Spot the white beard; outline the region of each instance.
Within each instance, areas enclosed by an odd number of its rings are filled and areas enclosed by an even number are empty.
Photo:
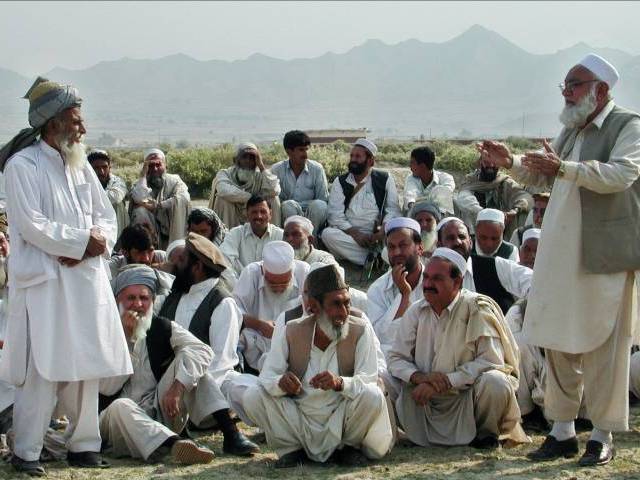
[[[146,338],[147,333],[151,325],[153,317],[153,307],[152,305],[144,315],[138,314],[138,321],[135,328],[130,340],[134,345],[140,340]],[[118,307],[120,315],[124,314],[125,309],[122,304],[118,304]]]
[[[422,245],[424,250],[424,254],[429,257],[431,256],[437,245],[437,239],[438,241],[437,232],[435,229],[433,231],[425,232],[421,232]]]
[[[256,176],[256,170],[252,169],[248,169],[238,168],[237,172],[237,176],[238,180],[242,183],[247,183],[251,180]]]
[[[276,293],[271,290],[268,286],[264,289],[265,295],[265,299],[273,314],[273,318],[277,318],[278,315],[284,311],[289,307],[288,303],[290,302],[293,289],[293,282],[290,282],[286,289],[281,293]]]
[[[339,326],[335,326],[323,310],[322,312],[316,315],[316,324],[331,341],[339,341],[343,340],[348,336],[349,330],[349,325],[348,321],[343,324]]]
[[[69,143],[68,138],[60,142],[61,155],[71,169],[81,170],[83,168],[86,161],[86,148],[84,144],[79,142],[73,142]]]
[[[308,239],[304,238],[302,245],[298,248],[294,250],[294,258],[297,260],[301,260],[310,252]]]
[[[565,105],[565,106],[559,117],[560,122],[566,127],[570,129],[581,127],[586,123],[588,117],[593,113],[597,106],[596,93],[597,84],[594,84],[591,90],[575,105]]]

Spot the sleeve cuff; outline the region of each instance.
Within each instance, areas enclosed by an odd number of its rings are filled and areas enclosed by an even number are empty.
[[[579,168],[580,166],[578,162],[567,161],[563,161],[564,171],[565,169],[565,174],[560,178],[571,181],[576,181],[578,176]]]
[[[179,370],[176,374],[175,380],[179,382],[184,386],[186,391],[189,391],[194,387],[195,383],[193,378],[184,371],[183,370]]]
[[[447,376],[452,387],[452,388],[456,389],[460,389],[466,386],[465,377],[463,376],[465,375],[460,372],[451,372],[453,373],[448,373]]]
[[[353,390],[353,378],[351,377],[341,377],[343,382],[343,387],[341,392],[344,396],[348,398],[352,398]]]

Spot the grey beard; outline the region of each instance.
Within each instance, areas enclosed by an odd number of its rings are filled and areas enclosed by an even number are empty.
[[[251,180],[256,176],[256,172],[255,169],[246,169],[238,168],[237,172],[237,176],[238,180],[242,183],[247,183]]]
[[[310,251],[308,240],[305,239],[304,243],[299,247],[301,248],[294,249],[294,258],[297,260],[302,260]]]
[[[331,321],[324,311],[316,315],[316,323],[317,325],[331,341],[339,341],[344,340],[348,336],[349,330],[349,326],[348,321],[341,325],[337,326]]]
[[[86,162],[86,148],[84,144],[75,142],[69,143],[70,142],[66,139],[59,143],[61,152],[61,155],[69,167],[76,170],[81,170]]]
[[[580,127],[586,123],[587,119],[594,111],[597,105],[596,94],[596,85],[575,105],[566,105],[559,116],[560,122],[568,128],[571,129]]]
[[[151,325],[153,317],[153,306],[151,306],[147,312],[143,315],[138,314],[138,321],[135,328],[131,338],[130,342],[134,344],[141,340],[146,338],[147,333]],[[125,309],[122,304],[118,304],[118,309],[121,316],[124,313]]]
[[[272,319],[273,318],[277,318],[277,316],[285,310],[292,298],[293,286],[293,282],[290,283],[284,292],[280,293],[276,293],[271,290],[268,286],[264,290],[265,294],[265,298],[268,303],[271,307],[273,315]]]
[[[422,245],[424,250],[425,255],[429,256],[435,250],[437,243],[438,238],[437,237],[437,231],[433,230],[434,231],[426,232],[421,232]]]

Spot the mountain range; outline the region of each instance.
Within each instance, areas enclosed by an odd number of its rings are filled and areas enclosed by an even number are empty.
[[[48,78],[77,86],[84,99],[83,109],[88,124],[89,138],[96,142],[118,138],[131,145],[182,140],[194,143],[211,143],[244,139],[277,140],[288,129],[369,128],[372,137],[408,138],[414,136],[456,136],[553,135],[558,129],[557,115],[562,107],[562,98],[557,87],[569,68],[590,51],[600,54],[617,66],[622,79],[613,92],[617,102],[628,108],[640,111],[640,58],[620,50],[594,47],[581,43],[551,54],[531,54],[496,33],[477,24],[451,40],[440,43],[429,43],[411,39],[392,46],[373,39],[342,54],[329,53],[310,59],[282,60],[258,54],[236,61],[200,61],[183,54],[154,59],[124,59],[102,62],[80,71],[58,68],[42,74]],[[7,140],[26,124],[27,102],[21,98],[34,80],[0,67],[0,142]]]

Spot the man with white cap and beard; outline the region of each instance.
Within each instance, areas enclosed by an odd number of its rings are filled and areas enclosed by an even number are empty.
[[[85,131],[78,92],[75,88],[38,78],[26,95],[30,102],[29,121],[32,128],[23,130],[0,151],[0,167],[4,169],[7,192],[7,210],[12,236],[12,253],[9,259],[9,321],[0,366],[0,379],[16,384],[13,427],[15,434],[13,465],[16,470],[33,475],[45,475],[39,459],[45,433],[57,402],[59,411],[70,419],[66,434],[69,464],[73,466],[105,467],[100,455],[101,440],[98,425],[97,395],[99,378],[131,374],[131,365],[115,302],[109,291],[108,273],[105,261],[116,240],[117,225],[115,213],[103,188],[86,159],[81,141]]]
[[[362,138],[354,143],[350,153],[349,171],[337,177],[332,184],[329,200],[328,215],[328,227],[323,230],[322,241],[330,252],[337,258],[343,258],[357,265],[364,265],[368,258],[381,244],[384,237],[383,224],[390,219],[401,215],[396,186],[393,177],[386,172],[373,168],[377,147],[372,141]]]
[[[287,323],[282,334],[277,336],[259,378],[260,385],[248,389],[243,398],[245,412],[253,423],[264,429],[269,447],[274,449],[279,456],[276,467],[292,467],[308,458],[317,462],[326,462],[332,455],[336,461],[354,465],[362,461],[362,454],[369,458],[379,459],[388,453],[393,443],[393,436],[384,394],[377,384],[378,377],[377,356],[373,330],[361,318],[351,315],[348,288],[340,276],[335,265],[328,265],[309,273],[308,294],[312,314]]]
[[[166,160],[164,152],[156,148],[144,151],[143,166],[138,180],[133,186],[130,193],[131,202],[130,206],[131,224],[143,223],[149,225],[159,241],[158,248],[164,250],[170,242],[184,237],[186,230],[186,221],[190,208],[190,197],[187,185],[182,180],[179,175],[166,173]]]
[[[368,301],[367,314],[381,343],[383,351],[386,355],[392,346],[399,321],[411,304],[422,298],[422,279],[424,267],[421,261],[423,250],[420,232],[420,226],[416,220],[404,217],[396,217],[385,224],[386,241],[391,269],[375,281],[369,288],[367,292]]]
[[[479,212],[476,218],[475,231],[475,239],[473,253],[485,257],[500,257],[517,262],[519,261],[518,249],[512,244],[503,239],[505,228],[505,216],[503,212],[499,210],[489,208],[485,208]]]
[[[285,220],[284,227],[283,240],[290,244],[293,248],[295,253],[295,258],[310,264],[317,262],[328,264],[333,264],[337,263],[334,257],[328,252],[315,248],[313,244],[314,240],[313,233],[313,225],[309,219],[299,215],[292,215]]]
[[[615,105],[610,94],[620,76],[614,67],[601,57],[591,53],[570,69],[560,87],[566,104],[559,118],[565,127],[551,144],[544,142],[544,150],[519,156],[513,155],[505,145],[492,141],[485,141],[478,145],[484,163],[510,169],[513,176],[532,186],[552,188],[550,201],[546,213],[524,325],[524,334],[530,343],[545,348],[549,367],[545,395],[545,413],[553,422],[552,430],[541,447],[529,455],[534,461],[576,456],[579,450],[574,421],[578,414],[583,390],[586,407],[594,428],[579,463],[584,466],[607,464],[614,456],[612,432],[628,430],[629,353],[637,315],[635,273],[640,267],[640,134],[640,115]]]
[[[273,241],[264,246],[263,253],[263,261],[253,262],[243,269],[234,290],[233,295],[242,314],[243,322],[239,345],[247,365],[253,370],[260,371],[264,360],[264,354],[269,351],[275,322],[280,313],[294,306],[303,290],[304,280],[309,269],[309,264],[295,259],[292,246],[283,241]]]
[[[247,218],[245,207],[249,199],[253,196],[259,196],[264,198],[268,201],[275,225],[281,225],[281,211],[279,195],[281,191],[278,177],[266,168],[258,147],[252,143],[243,143],[238,146],[234,159],[234,165],[226,169],[219,170],[212,183],[211,194],[208,207],[215,211],[227,228],[231,229],[246,222]]]
[[[424,298],[412,305],[400,321],[393,346],[388,355],[389,372],[403,382],[396,406],[400,423],[411,441],[424,447],[430,444],[453,445],[465,445],[470,443],[477,448],[496,448],[500,438],[521,442],[528,440],[519,424],[520,414],[515,394],[518,384],[518,350],[498,305],[489,297],[471,292],[463,288],[463,277],[468,262],[458,253],[447,248],[437,248],[425,270],[423,284]]]

